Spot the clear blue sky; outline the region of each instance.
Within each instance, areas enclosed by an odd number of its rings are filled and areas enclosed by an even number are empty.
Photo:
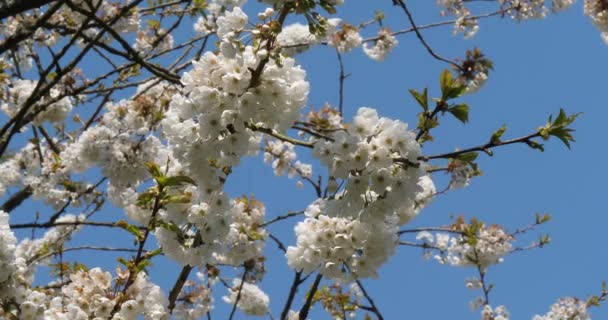
[[[570,151],[557,140],[548,142],[544,154],[519,145],[496,149],[494,157],[480,156],[479,163],[484,175],[473,180],[469,187],[437,197],[410,226],[440,225],[449,223],[451,214],[479,218],[489,223],[499,223],[512,230],[533,222],[535,212],[549,212],[553,219],[532,236],[522,239],[517,245],[524,246],[541,233],[549,233],[553,242],[545,248],[506,257],[504,263],[489,269],[488,280],[495,285],[490,300],[493,305],[505,304],[512,314],[511,319],[529,319],[535,314],[544,314],[557,298],[570,295],[586,298],[588,293],[599,293],[602,280],[607,280],[608,252],[605,248],[608,214],[605,202],[608,173],[600,163],[606,155],[604,124],[608,116],[604,95],[606,86],[604,75],[608,74],[608,47],[582,12],[582,0],[569,10],[542,20],[517,23],[508,19],[492,18],[480,21],[480,31],[473,39],[467,40],[451,35],[451,26],[424,31],[425,38],[439,54],[449,58],[462,57],[466,49],[477,46],[495,62],[495,68],[487,83],[478,93],[461,99],[471,106],[470,124],[464,125],[448,117],[435,132],[436,141],[425,146],[424,153],[431,154],[481,144],[502,124],[507,124],[508,130],[504,137],[518,137],[532,132],[563,106],[568,113],[583,112],[574,125],[576,142]],[[481,293],[467,290],[464,285],[465,278],[476,275],[473,269],[443,266],[423,259],[420,250],[403,246],[380,271],[380,279],[363,281],[386,319],[478,319],[480,314],[469,309],[468,302]],[[360,49],[344,56],[346,71],[352,75],[345,82],[345,113],[348,120],[361,105],[378,108],[381,115],[402,119],[414,126],[418,109],[406,89],[429,87],[431,93],[437,93],[437,77],[445,65],[431,58],[413,35],[399,37],[400,44],[387,60],[379,63],[368,59]],[[273,176],[271,169],[258,158],[247,159],[230,177],[226,188],[232,195],[253,194],[266,204],[268,217],[303,208],[314,199],[311,189],[295,189],[295,181]],[[338,66],[334,49],[321,47],[297,58],[306,70],[311,84],[310,105],[320,107],[327,102],[337,105]],[[281,252],[269,241],[268,246],[268,274],[260,286],[270,294],[274,315],[278,316],[292,277]],[[350,0],[340,9],[348,22],[357,23],[371,19],[376,8],[387,14],[387,24],[395,30],[410,27],[403,12],[391,6],[391,0]],[[419,25],[442,20],[434,1],[411,1],[410,6]],[[159,259],[151,274],[154,281],[167,288],[175,281],[178,270],[174,263]],[[80,243],[120,244],[112,231],[102,230],[91,236],[75,238]],[[114,270],[115,254],[73,255],[92,265],[102,263],[107,269]],[[294,244],[293,220],[272,226],[270,230],[287,244]],[[223,319],[228,309],[220,298],[225,292],[218,286],[221,293],[216,295],[215,319]],[[592,310],[593,319],[608,319],[608,307]],[[495,4],[478,3],[479,13],[495,10]],[[324,319],[328,316],[318,308],[311,314],[311,319]],[[108,220],[119,215],[107,209],[105,215],[95,220]],[[303,286],[294,306],[299,309],[307,286]],[[437,174],[436,182],[440,187],[446,180],[444,174]],[[252,1],[245,7],[247,13],[260,6]]]

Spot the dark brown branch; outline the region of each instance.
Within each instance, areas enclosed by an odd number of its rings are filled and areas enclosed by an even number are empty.
[[[302,271],[299,271],[295,273],[293,282],[292,283],[286,302],[281,313],[280,320],[286,320],[287,316],[297,292],[298,287],[302,284],[304,280],[302,280]]]
[[[33,189],[29,186],[25,186],[25,187],[14,194],[0,207],[0,210],[9,213],[17,207],[24,201],[32,195],[33,191]]]
[[[249,84],[249,88],[253,88],[258,86],[262,75],[263,70],[265,66],[270,60],[270,54],[275,41],[277,37],[272,37],[266,40],[266,48],[268,55],[264,59],[263,58],[255,69],[251,69],[251,79]],[[291,9],[291,3],[289,2],[284,3],[277,20],[278,23],[281,28],[288,14]]]
[[[427,156],[420,156],[417,160],[426,161],[433,159],[442,159],[453,158],[466,153],[473,152],[484,152],[489,155],[493,155],[490,149],[497,147],[513,144],[520,143],[524,143],[529,145],[532,143],[532,139],[540,137],[542,135],[538,132],[536,132],[525,136],[504,141],[491,141],[483,145],[472,147],[457,151],[435,155]]]
[[[181,84],[179,76],[175,75],[164,69],[151,64],[145,61],[139,54],[139,53],[132,48],[127,41],[122,38],[118,32],[99,18],[92,12],[82,9],[75,5],[70,0],[65,3],[74,11],[82,14],[96,22],[100,27],[111,35],[121,46],[126,52],[125,57],[139,64],[153,74],[166,80],[172,83],[180,85]],[[100,39],[95,39],[96,45],[101,45]],[[122,14],[117,15],[121,16]]]
[[[407,17],[417,37],[421,43],[432,57],[440,61],[445,62],[451,65],[458,67],[457,63],[448,59],[442,57],[435,53],[434,51],[426,41],[420,32],[414,21],[411,13],[406,5],[403,0],[393,0],[393,4],[400,6],[403,10]]]
[[[323,276],[320,274],[318,274],[315,279],[314,283],[313,283],[309,292],[305,303],[302,307],[299,313],[299,320],[306,320],[310,309],[312,306],[312,301],[315,294],[318,289],[318,287]]]
[[[46,229],[51,228],[59,226],[77,226],[81,225],[86,226],[107,227],[112,228],[122,228],[114,222],[103,222],[81,221],[58,221],[60,222],[47,223],[33,223],[15,224],[11,224],[9,228],[14,229],[35,228]],[[140,227],[141,229],[145,229],[144,227]]]
[[[265,227],[278,221],[283,220],[300,215],[304,213],[304,211],[293,211],[286,213],[287,214],[280,215],[270,220],[259,225],[260,228]]]
[[[192,266],[186,264],[182,269],[176,281],[169,294],[168,298],[169,302],[168,307],[170,315],[175,307],[177,298],[183,287],[183,286],[187,280],[189,275],[193,268]]]
[[[47,4],[54,2],[56,0],[2,0],[0,3],[0,21],[8,17],[15,16],[19,14],[32,9],[39,8]]]
[[[337,56],[339,64],[340,71],[339,76],[339,100],[338,109],[341,116],[343,117],[343,112],[344,92],[344,80],[349,76],[347,75],[346,75],[344,70],[345,70],[343,62],[342,56],[339,50],[336,49]]]
[[[239,301],[240,301],[241,296],[243,287],[245,282],[246,276],[248,272],[249,268],[245,268],[243,274],[242,279],[241,277],[241,282],[238,289],[237,295],[230,314],[229,319],[230,320],[232,320],[236,311],[237,306]]]
[[[30,113],[30,108],[36,104],[43,96],[47,95],[54,86],[80,62],[91,48],[91,44],[89,44],[60,72],[47,84],[43,85],[44,81],[39,81],[31,94],[21,107],[18,113],[9,120],[0,130],[0,156],[4,154],[13,136],[19,132],[21,128],[30,122],[41,112],[45,109],[45,106],[36,107],[34,111]],[[71,38],[54,59],[55,63],[65,55],[76,42],[78,38],[82,35],[89,20],[86,20],[78,30],[75,36]],[[46,79],[51,72],[53,63],[40,74],[40,79]],[[104,32],[99,32],[96,39],[100,39],[103,36]]]
[[[48,21],[54,13],[58,11],[63,4],[60,2],[54,5],[41,16],[33,25],[29,26],[24,26],[18,29],[18,31],[0,43],[0,54],[4,53],[5,51],[17,48],[20,42],[27,39],[35,33],[35,31]],[[3,2],[4,1],[0,1],[0,7]],[[25,2],[34,2],[32,1],[22,1]],[[0,8],[0,16],[1,14],[1,6]]]
[[[367,300],[370,303],[371,307],[369,311],[373,312],[377,317],[378,320],[382,320],[384,319],[379,310],[376,306],[373,300],[369,294],[367,292],[363,286],[360,280],[357,279],[356,282],[357,284],[361,290],[364,296]]]
[[[269,233],[269,238],[273,240],[277,245],[280,250],[286,253],[287,251],[287,250],[283,243],[277,238],[273,235]]]

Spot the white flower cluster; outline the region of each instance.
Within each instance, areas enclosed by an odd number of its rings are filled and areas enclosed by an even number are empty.
[[[357,27],[346,23],[341,23],[338,31],[337,26],[340,21],[339,19],[330,19],[328,22],[327,35],[328,33],[328,44],[331,46],[336,48],[339,52],[343,53],[348,52],[362,45],[362,38]]]
[[[263,2],[271,4],[276,6],[280,6],[286,2],[294,1],[292,0],[260,0]],[[341,5],[343,4],[345,0],[327,0],[326,2],[332,5],[337,6]]]
[[[28,306],[25,310],[36,310],[38,314],[44,308],[44,319],[54,320],[73,319],[98,319],[133,320],[140,319],[141,315],[146,320],[168,320],[169,316],[166,308],[167,302],[160,287],[151,283],[145,273],[139,273],[130,287],[126,290],[125,295],[117,295],[115,289],[112,285],[112,274],[97,268],[86,271],[79,271],[70,275],[70,283],[62,288],[56,296],[43,298],[44,294],[34,291],[30,295],[42,295],[35,300],[28,297],[28,301],[21,305],[22,317],[24,313],[24,306]],[[113,312],[120,300],[120,306],[117,312]]]
[[[467,15],[463,15],[458,17],[454,25],[453,34],[462,33],[465,39],[471,38],[477,33],[479,29],[478,20]]]
[[[571,6],[577,1],[575,0],[552,0],[552,11],[555,12],[556,12],[568,9]]]
[[[534,316],[533,320],[591,320],[589,313],[588,315],[587,305],[585,302],[573,297],[566,297],[562,298],[551,306],[551,310],[546,314],[542,316],[538,315]]]
[[[330,174],[333,178],[345,180],[344,190],[336,190],[328,199],[318,199],[306,209],[307,219],[296,226],[297,246],[288,248],[287,255],[289,266],[309,272],[319,267],[325,277],[348,279],[352,275],[356,277],[374,276],[378,267],[390,257],[396,245],[396,229],[411,220],[434,192],[434,184],[425,174],[417,159],[420,154],[420,147],[405,123],[385,118],[379,118],[375,110],[361,107],[349,128],[330,133],[329,140],[320,140],[315,143],[313,154],[329,167]]]
[[[264,151],[264,162],[268,163],[272,163],[272,167],[276,176],[283,176],[286,172],[289,178],[299,175],[303,178],[310,178],[312,175],[312,165],[301,163],[298,159],[294,149],[294,145],[290,143],[277,140],[270,140],[268,143]]]
[[[264,242],[267,236],[266,230],[257,227],[264,222],[265,210],[263,203],[252,198],[241,197],[235,200],[232,207],[233,222],[227,235],[226,242],[229,248],[228,251],[218,255],[216,259],[221,263],[236,266],[242,265],[246,261],[254,258],[263,256]]]
[[[218,17],[216,22],[217,26],[216,34],[220,39],[229,38],[234,38],[237,34],[243,30],[246,25],[248,21],[248,16],[244,13],[240,7],[235,7],[233,10],[225,12],[225,14]]]
[[[442,251],[442,254],[433,256],[440,264],[448,264],[458,266],[479,266],[483,268],[502,262],[504,256],[512,251],[513,247],[512,245],[513,237],[504,230],[500,226],[494,225],[489,226],[481,225],[477,231],[473,242],[469,236],[459,235],[451,236],[445,233],[438,233],[434,235],[426,231],[420,232],[415,239],[421,240],[437,249]]]
[[[395,36],[392,35],[390,29],[386,28],[381,28],[378,33],[377,38],[375,41],[374,46],[370,47],[367,42],[363,44],[363,49],[366,55],[372,59],[379,61],[384,60],[393,49],[398,43],[398,41]]]
[[[37,114],[33,121],[34,125],[39,125],[45,122],[58,123],[64,120],[73,108],[73,104],[71,99],[67,97],[60,98],[61,92],[56,88],[52,88],[48,96],[41,97],[34,102],[29,110],[35,110],[42,108],[40,113]],[[6,95],[0,98],[3,102],[0,108],[10,117],[14,117],[21,109],[24,103],[29,99],[37,85],[37,81],[19,79],[12,82],[6,93]]]
[[[310,34],[309,26],[299,23],[294,23],[283,27],[277,38],[277,43],[282,48],[282,52],[289,56],[293,56],[307,50],[317,43],[325,42],[331,46],[336,48],[342,53],[350,51],[362,45],[362,38],[357,27],[343,22],[341,18],[332,18],[325,20],[324,25],[325,29],[323,34]],[[387,38],[390,43],[385,41],[379,44],[382,46],[391,46],[391,48],[375,48],[375,46],[367,49],[372,53],[375,49],[379,52],[383,50],[388,51],[397,43],[395,39],[391,39],[390,34]]]
[[[299,23],[293,23],[282,28],[282,29],[277,38],[277,42],[280,47],[282,47],[282,52],[289,56],[293,56],[307,50],[319,41],[319,39],[309,31],[309,26]]]
[[[549,10],[545,5],[545,0],[499,0],[499,2],[504,8],[508,8],[507,13],[512,19],[519,21],[524,20],[545,18]]]
[[[180,93],[174,95],[161,123],[161,133],[168,142],[174,162],[185,164],[179,173],[193,177],[198,187],[191,187],[187,192],[191,199],[188,204],[167,206],[160,214],[160,218],[170,225],[156,229],[155,234],[166,255],[185,265],[199,266],[209,262],[239,264],[244,260],[260,255],[265,232],[255,228],[263,221],[264,210],[261,204],[244,204],[240,201],[231,201],[221,190],[228,169],[238,164],[243,156],[257,154],[262,135],[255,131],[258,126],[281,132],[289,128],[298,117],[300,110],[307,98],[309,87],[304,71],[295,65],[295,60],[284,57],[280,66],[271,59],[266,62],[261,73],[253,73],[268,55],[264,50],[255,51],[251,46],[244,47],[234,39],[247,23],[247,17],[240,8],[236,7],[217,18],[217,34],[222,40],[219,53],[206,52],[200,60],[193,62],[193,69],[183,75],[181,80],[184,86]]]
[[[101,15],[102,19],[107,20],[111,19],[120,14],[122,16],[112,25],[113,29],[120,33],[133,33],[139,30],[141,21],[139,10],[135,9],[129,10],[127,14],[120,13],[121,7],[121,3],[110,3],[106,1],[103,1],[100,7]]]
[[[156,52],[164,52],[169,50],[173,48],[174,44],[174,40],[173,36],[164,29],[161,28],[157,30],[141,31],[137,33],[136,41],[132,48],[141,53]]]
[[[252,46],[246,47],[243,52],[237,52],[225,47],[231,45],[224,42],[222,53],[218,55],[208,52],[198,61],[194,63],[194,69],[184,75],[181,82],[185,85],[183,94],[175,96],[162,123],[163,134],[169,141],[177,158],[185,164],[189,174],[204,188],[216,188],[220,186],[220,179],[224,174],[221,168],[238,164],[242,156],[257,153],[261,136],[244,125],[247,124],[260,126],[281,132],[289,128],[298,117],[300,109],[304,104],[307,98],[309,86],[305,79],[305,72],[294,64],[294,59],[285,58],[281,67],[271,61],[267,63],[259,79],[259,85],[252,87],[252,70],[256,68],[264,54],[260,52],[254,54]]]
[[[0,171],[3,173],[0,176],[0,196],[4,195],[8,188],[20,182],[23,176],[22,171],[38,173],[38,167],[39,161],[35,158],[29,158],[30,155],[35,157],[35,146],[30,143],[12,157],[3,161],[0,165]]]
[[[215,263],[214,254],[227,249],[223,245],[226,241],[233,218],[231,207],[233,205],[227,195],[220,191],[209,194],[202,199],[197,198],[199,193],[195,189],[191,193],[195,196],[190,203],[179,205],[179,204],[168,206],[166,211],[160,212],[160,219],[175,227],[160,227],[155,230],[155,235],[166,256],[177,261],[182,265],[203,266],[207,263]],[[195,230],[188,226],[195,226]],[[196,230],[199,230],[198,236]]]
[[[16,238],[9,226],[9,218],[8,213],[0,210],[0,287],[4,281],[5,281],[15,272],[16,266],[14,265],[15,261]]]
[[[141,19],[137,6],[125,12],[124,3],[118,2],[111,3],[105,0],[99,0],[87,1],[77,0],[72,3],[81,10],[91,11],[101,20],[107,23],[111,23],[113,29],[119,33],[132,33],[136,32],[140,29]],[[88,19],[87,15],[83,14],[77,10],[72,10],[69,6],[64,6],[60,11],[51,18],[52,22],[60,25],[77,26],[84,25]],[[100,28],[93,26],[85,29],[84,34],[87,38],[94,39],[100,34]],[[115,39],[106,33],[98,40],[107,44]],[[83,46],[88,40],[79,39],[78,45]],[[117,19],[115,18],[121,16]]]
[[[505,306],[497,306],[496,308],[492,308],[491,306],[486,304],[482,310],[481,315],[481,320],[509,320],[510,314],[506,308]]]
[[[262,203],[252,198],[239,198],[231,201],[225,193],[217,191],[206,194],[197,190],[196,187],[189,187],[185,193],[193,196],[191,202],[182,204],[169,204],[160,213],[158,219],[164,222],[163,226],[156,229],[154,233],[166,256],[177,261],[181,264],[201,267],[208,263],[213,264],[219,263],[237,266],[242,265],[245,261],[262,256],[266,231],[258,226],[262,224],[265,216],[265,209]]]
[[[160,143],[159,139],[149,134],[161,118],[162,111],[169,101],[168,97],[175,90],[164,82],[154,87],[147,83],[139,87],[136,98],[129,100],[123,100],[116,104],[109,103],[105,105],[108,110],[98,123],[82,133],[77,140],[64,143],[55,142],[60,152],[59,156],[44,143],[37,144],[29,143],[12,157],[0,165],[3,174],[0,178],[0,194],[4,194],[7,188],[21,184],[32,189],[33,199],[41,199],[55,208],[60,208],[70,200],[72,205],[79,205],[81,200],[91,199],[95,194],[89,191],[85,192],[91,185],[74,182],[70,177],[73,173],[82,172],[98,164],[106,177],[110,178],[110,182],[119,186],[135,186],[149,175],[143,165],[146,161],[165,163],[169,157],[165,148]],[[48,120],[63,117],[69,112],[67,107],[55,108],[55,105],[67,99],[63,98],[37,117]],[[16,95],[26,95],[29,89],[24,89]],[[27,82],[31,88],[32,82],[24,81],[20,85]]]
[[[601,0],[584,0],[584,11],[585,15],[589,16],[592,22],[600,31],[605,42],[608,43],[608,6],[606,6],[605,2]]]
[[[47,316],[49,300],[46,294],[31,289],[36,266],[50,262],[51,251],[67,242],[73,233],[78,227],[67,225],[63,225],[51,229],[41,238],[34,240],[26,239],[20,242],[14,249],[14,255],[10,256],[10,237],[7,233],[8,225],[2,228],[2,238],[4,250],[0,265],[3,265],[2,271],[11,273],[2,273],[3,279],[1,283],[0,300],[7,301],[14,301],[19,308],[19,319],[27,320],[48,319],[60,319]],[[57,222],[75,222],[84,220],[84,215],[77,216],[67,215],[57,219]],[[2,219],[1,224],[9,221]],[[72,319],[80,319],[76,317]]]
[[[462,17],[470,14],[470,12],[465,6],[463,0],[437,0],[437,5],[443,8],[441,12],[442,15],[453,15],[458,17]]]
[[[356,219],[339,217],[329,217],[324,214],[315,219],[308,218],[303,222],[298,223],[295,229],[297,237],[297,247],[289,247],[286,254],[289,266],[295,269],[310,273],[320,267],[319,273],[328,278],[349,280],[349,273],[356,277],[366,277],[375,276],[378,268],[393,254],[395,247],[397,227],[393,224],[373,224],[363,223]]]
[[[88,129],[80,135],[78,139],[61,154],[63,163],[67,172],[82,172],[94,166],[99,166],[105,176],[109,178],[111,183],[122,186],[139,183],[149,176],[143,163],[150,161],[156,161],[162,147],[160,141],[155,136],[149,136],[144,139],[138,140],[128,132],[118,132],[107,126],[99,125]]]
[[[269,298],[257,285],[246,282],[243,282],[237,307],[242,310],[245,314],[257,316],[263,316],[269,313]],[[241,288],[241,279],[233,279],[233,286],[230,290],[229,295],[223,297],[223,299],[226,303],[233,304],[236,302],[240,286]]]
[[[152,135],[162,115],[162,110],[167,106],[175,89],[164,82],[154,85],[146,83],[139,86],[136,98],[129,100],[122,100],[116,104],[110,103],[106,104],[107,111],[97,125],[92,126],[81,134],[76,141],[67,145],[65,149],[61,154],[61,162],[65,173],[82,172],[94,166],[99,166],[112,185],[121,188],[116,193],[124,192],[127,186],[135,187],[150,176],[144,164],[147,162],[164,163],[172,157],[167,149],[156,136]],[[171,161],[172,167],[176,166],[175,162]],[[118,201],[111,197],[112,202]]]
[[[5,68],[9,68],[17,71],[25,72],[31,69],[33,65],[33,60],[32,55],[34,51],[34,46],[35,42],[34,37],[28,37],[19,43],[10,53],[3,53],[6,60],[4,63]],[[33,14],[25,13],[23,15],[11,16],[6,18],[3,22],[2,28],[0,30],[0,36],[4,38],[3,41],[16,34],[16,32],[25,26],[33,23],[36,18]],[[37,38],[41,36],[39,32],[34,33],[36,34]],[[11,64],[6,62],[11,61]]]
[[[454,160],[449,168],[450,178],[449,188],[454,189],[464,188],[468,186],[471,180],[471,176],[468,168],[466,164],[458,160]]]
[[[178,319],[183,320],[196,320],[200,319],[208,312],[212,310],[214,301],[211,290],[210,288],[203,284],[195,286],[195,281],[186,281],[184,288],[181,292],[177,300],[178,302],[173,310],[172,314]],[[197,272],[196,277],[202,281],[205,279],[205,275],[201,272]]]

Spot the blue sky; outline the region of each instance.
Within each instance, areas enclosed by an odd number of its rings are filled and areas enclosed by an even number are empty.
[[[507,256],[504,263],[489,269],[488,278],[495,286],[490,298],[492,305],[506,305],[511,312],[511,319],[529,319],[535,314],[544,314],[558,297],[573,295],[584,299],[589,293],[599,293],[602,280],[608,280],[605,266],[608,261],[605,234],[608,223],[608,209],[605,204],[607,173],[600,162],[606,157],[604,123],[608,117],[605,101],[608,47],[582,12],[582,1],[569,10],[542,20],[517,23],[507,18],[492,18],[480,21],[480,32],[469,41],[452,35],[450,26],[423,31],[425,38],[438,53],[449,58],[462,57],[466,49],[478,46],[496,65],[485,86],[478,93],[459,99],[471,106],[470,121],[467,125],[446,117],[434,135],[437,140],[424,146],[424,154],[433,154],[485,143],[493,132],[503,124],[509,126],[504,138],[518,137],[532,132],[562,107],[569,113],[583,112],[574,125],[576,142],[570,151],[557,140],[548,141],[543,154],[520,144],[496,149],[493,158],[480,154],[479,163],[484,175],[474,179],[469,187],[437,197],[412,223],[411,227],[449,224],[452,214],[478,218],[489,223],[499,223],[511,230],[532,223],[536,212],[552,214],[552,221],[517,244],[524,246],[541,234],[549,233],[553,242],[545,248]],[[466,290],[464,280],[476,274],[474,269],[443,266],[423,259],[420,250],[401,246],[393,258],[381,269],[379,278],[363,282],[386,319],[420,318],[425,319],[477,319],[480,313],[469,310],[468,302],[481,293]],[[345,118],[349,120],[360,106],[376,107],[381,115],[401,119],[414,126],[419,109],[407,92],[408,88],[420,89],[428,85],[431,95],[438,92],[437,80],[441,70],[448,66],[429,56],[412,33],[399,38],[400,44],[384,63],[372,61],[358,49],[344,56],[346,72],[350,74],[345,87]],[[296,189],[294,180],[273,177],[271,168],[258,158],[248,158],[231,175],[226,187],[232,196],[253,195],[266,204],[268,217],[303,208],[314,199],[311,189]],[[338,105],[338,65],[333,48],[319,47],[297,58],[307,71],[311,87],[309,104],[318,108],[327,102]],[[282,254],[270,241],[267,247],[269,272],[260,286],[271,295],[273,313],[278,316],[292,277]],[[355,24],[371,19],[376,8],[385,11],[387,23],[394,31],[410,27],[403,12],[391,6],[391,0],[350,0],[341,8],[347,21]],[[175,280],[178,270],[175,263],[159,259],[152,269],[151,278],[167,289]],[[410,6],[419,25],[443,19],[433,1],[412,1]],[[75,243],[118,244],[126,242],[112,231],[99,231],[78,237]],[[294,244],[293,227],[297,219],[272,225],[270,231],[288,244]],[[116,254],[85,256],[75,254],[70,256],[114,270]],[[215,319],[222,319],[229,310],[219,297],[225,293],[221,288],[216,296]],[[591,310],[594,319],[608,319],[608,307]],[[110,220],[121,214],[109,207],[97,220]],[[495,10],[495,4],[479,3],[473,5],[483,13]],[[326,319],[326,314],[318,308],[311,314],[311,319]],[[253,1],[244,8],[250,13],[260,6]],[[441,172],[435,181],[441,187],[447,181]],[[294,306],[301,307],[305,284]],[[299,150],[303,159],[308,159],[307,150]],[[375,28],[362,32],[367,36],[373,35]]]

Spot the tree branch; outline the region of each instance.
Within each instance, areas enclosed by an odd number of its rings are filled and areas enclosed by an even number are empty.
[[[47,4],[54,2],[56,0],[2,0],[0,3],[0,21],[8,17],[15,16],[19,14],[32,9],[39,8]]]

